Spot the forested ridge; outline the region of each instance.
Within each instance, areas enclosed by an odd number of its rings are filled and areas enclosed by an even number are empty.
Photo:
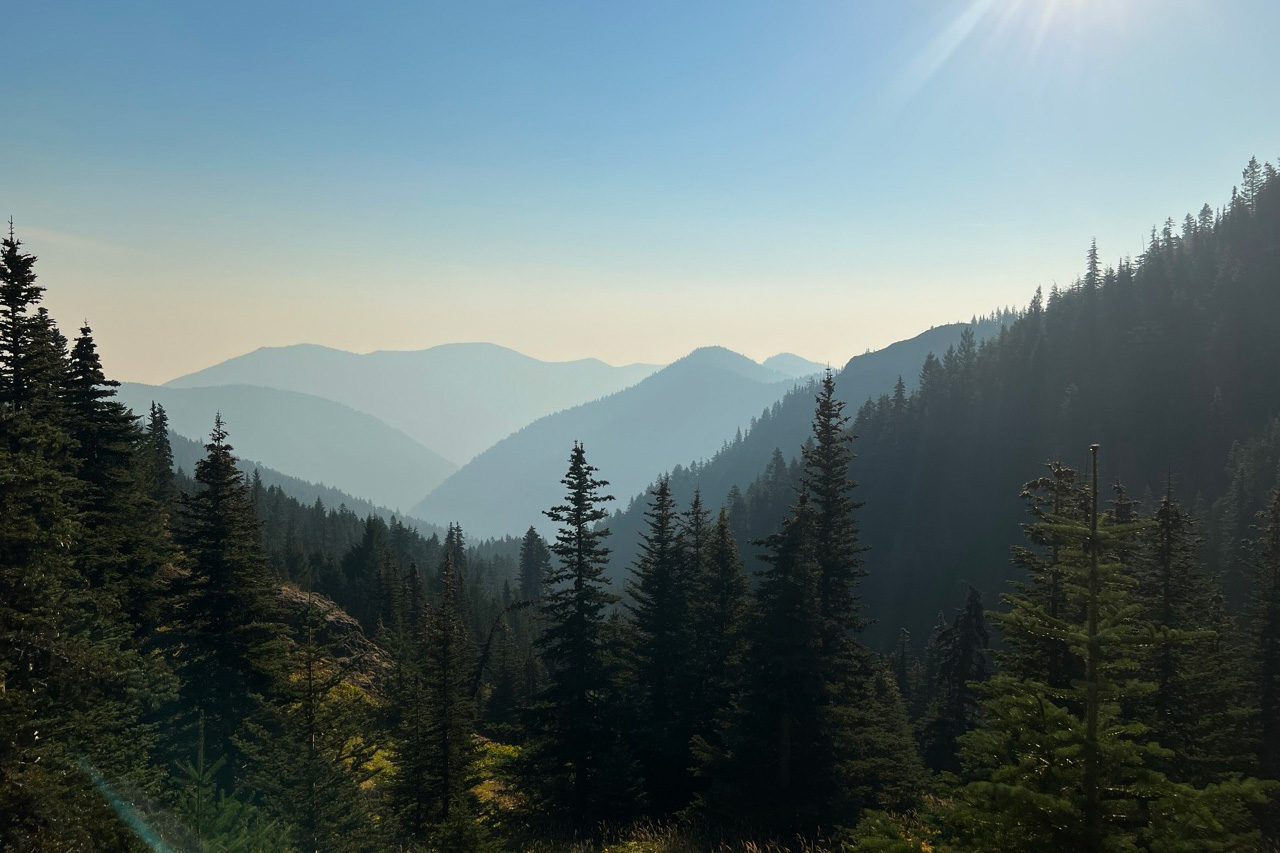
[[[1092,248],[1081,281],[1035,300],[981,344],[972,332],[894,391],[851,410],[830,371],[808,390],[807,427],[745,491],[679,494],[665,475],[647,493],[636,541],[615,546],[608,481],[579,442],[570,447],[559,501],[545,511],[558,533],[470,544],[460,526],[423,533],[399,519],[300,502],[238,467],[233,426],[217,418],[191,476],[176,473],[164,409],[137,421],[115,400],[87,323],[68,341],[43,307],[34,259],[11,230],[0,252],[0,848],[16,850],[368,851],[383,850],[1263,850],[1280,839],[1280,376],[1280,177],[1254,160],[1229,205],[1155,230],[1145,255],[1108,268]],[[609,564],[615,547],[635,552],[623,578]]]

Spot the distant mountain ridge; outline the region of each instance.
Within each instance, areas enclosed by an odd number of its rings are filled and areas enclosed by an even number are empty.
[[[278,486],[285,494],[306,506],[313,506],[319,499],[327,509],[333,510],[344,506],[362,518],[371,515],[377,516],[388,522],[393,518],[417,530],[424,536],[437,535],[443,539],[445,529],[347,493],[333,487],[315,483],[280,472],[257,461],[239,455],[239,448],[235,448],[238,458],[240,470],[249,478],[256,472],[265,487]],[[175,468],[191,477],[197,462],[205,457],[207,453],[204,443],[169,430],[169,436]]]
[[[614,494],[629,494],[643,488],[656,473],[682,460],[700,459],[715,452],[736,429],[747,427],[752,417],[784,395],[797,381],[728,349],[713,346],[697,349],[630,388],[601,399],[541,418],[476,457],[425,497],[411,512],[434,522],[455,521],[482,536],[518,533],[531,525],[550,530],[542,511],[562,499],[560,482],[574,440],[585,444],[590,462],[600,468]]]
[[[800,378],[822,372],[826,367],[826,365],[806,359],[793,353],[785,352],[770,357],[762,362],[763,366],[793,378]]]
[[[237,384],[263,386],[324,397],[373,416],[408,435],[428,449],[460,464],[539,417],[605,396],[635,384],[659,369],[659,365],[637,364],[615,367],[596,359],[555,362],[543,361],[491,343],[456,343],[415,351],[378,351],[360,355],[314,344],[264,347],[165,383],[165,387],[184,388]],[[414,484],[418,498],[435,483],[424,481]]]
[[[118,390],[118,399],[140,416],[148,412],[152,400],[165,407],[173,431],[186,436],[205,436],[210,430],[216,413],[222,414],[237,452],[260,461],[284,473],[309,481],[318,481],[388,508],[404,508],[421,498],[422,483],[439,483],[457,468],[452,463],[373,416],[322,397],[290,391],[246,385],[230,385],[202,388],[179,388],[123,383]]]

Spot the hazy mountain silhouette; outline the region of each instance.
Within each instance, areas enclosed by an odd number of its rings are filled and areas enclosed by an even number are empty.
[[[656,371],[659,366],[642,364],[614,367],[596,359],[556,362],[542,361],[488,342],[443,345],[419,351],[379,351],[363,355],[311,344],[263,348],[165,383],[170,388],[241,384],[283,389],[325,397],[379,418],[446,458],[461,464],[518,429],[547,414],[602,397],[632,385]],[[426,480],[408,485],[418,498],[435,484]]]
[[[339,489],[285,474],[255,460],[239,457],[239,468],[250,479],[256,471],[266,489],[275,486],[305,506],[313,506],[319,499],[329,511],[344,506],[362,518],[372,514],[388,522],[394,517],[402,523],[414,528],[424,536],[437,535],[443,539],[445,529],[354,496]],[[191,476],[197,462],[206,457],[205,439],[197,441],[170,430],[169,434],[175,469]]]
[[[261,461],[286,474],[323,483],[389,508],[407,507],[421,497],[422,483],[440,483],[457,466],[375,417],[321,397],[277,389],[240,385],[230,385],[204,388],[173,388],[124,382],[118,390],[120,400],[140,415],[146,413],[153,400],[166,408],[173,431],[186,436],[207,436],[217,412],[222,414],[237,454]]]
[[[771,369],[788,377],[798,378],[819,373],[825,369],[826,365],[806,359],[792,353],[787,352],[777,354],[766,359],[762,364],[766,367]]]
[[[600,468],[613,494],[628,495],[642,489],[656,474],[678,461],[703,458],[715,452],[736,429],[747,427],[753,417],[795,385],[795,380],[719,346],[699,349],[622,392],[539,419],[485,451],[441,484],[411,511],[415,515],[435,522],[458,521],[471,533],[483,536],[517,533],[532,524],[544,530],[550,529],[542,511],[563,499],[561,482],[574,440],[584,443],[589,461]]]

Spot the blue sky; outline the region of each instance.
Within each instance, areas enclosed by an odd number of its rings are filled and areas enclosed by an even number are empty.
[[[548,359],[596,356],[611,362],[669,361],[700,345],[718,343],[760,358],[785,349],[832,364],[937,324],[1028,299],[1035,287],[1074,279],[1092,236],[1108,260],[1139,253],[1150,225],[1226,199],[1247,157],[1280,155],[1280,112],[1271,104],[1280,61],[1270,36],[1280,27],[1280,4],[1263,0],[854,0],[845,2],[603,3],[40,3],[6,8],[0,207],[37,254],[50,308],[67,327],[89,318],[115,376],[157,382],[256,347],[307,341],[358,350],[419,348],[455,340],[490,340]]]

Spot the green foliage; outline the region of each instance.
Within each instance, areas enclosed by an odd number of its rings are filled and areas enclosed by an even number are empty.
[[[692,688],[691,709],[694,734],[704,749],[718,744],[722,727],[743,677],[747,619],[749,604],[746,579],[726,511],[722,509],[713,528],[708,530],[700,498],[697,494],[685,515],[681,538],[685,569],[690,574],[694,589],[690,604],[691,631],[694,642],[691,656],[686,665]]]
[[[607,591],[608,579],[603,575],[609,552],[603,541],[609,530],[599,525],[608,514],[601,504],[613,498],[601,491],[608,483],[595,477],[596,469],[587,463],[583,446],[575,443],[563,484],[566,489],[565,502],[546,511],[547,516],[560,525],[550,552],[556,557],[544,579],[540,607],[542,631],[536,642],[547,670],[547,684],[533,706],[535,737],[529,748],[531,783],[536,785],[544,810],[578,830],[592,830],[598,823],[632,800],[630,762],[624,756],[617,728],[612,724],[618,696],[618,662],[606,628],[606,611],[618,598]]]
[[[200,491],[183,497],[180,521],[174,533],[187,558],[189,572],[176,584],[174,624],[176,668],[181,681],[179,715],[199,709],[206,717],[206,736],[212,748],[229,759],[219,779],[224,788],[231,791],[236,774],[243,770],[240,752],[233,739],[243,724],[280,686],[287,665],[284,638],[274,584],[267,573],[249,489],[237,467],[223,422],[217,417],[206,454],[194,472]]]
[[[950,624],[936,634],[933,640],[932,682],[929,686],[929,699],[921,724],[921,745],[926,765],[934,771],[957,773],[961,770],[957,754],[957,739],[976,725],[979,701],[978,688],[990,675],[988,651],[989,638],[980,596],[971,586],[965,607]],[[894,673],[899,680],[910,677],[910,672]],[[910,665],[900,662],[900,669]]]
[[[678,516],[666,478],[660,478],[651,493],[648,530],[642,534],[641,556],[633,571],[634,579],[628,586],[634,638],[631,651],[635,678],[639,688],[638,740],[648,802],[656,815],[666,815],[686,805],[691,795],[689,743],[694,732],[690,667],[694,660],[692,625],[689,614],[694,576],[689,572],[682,553]]]
[[[549,567],[550,553],[545,542],[534,527],[530,526],[522,539],[519,557],[520,575],[520,593],[523,600],[537,601],[540,596],[543,579]]]
[[[893,679],[855,638],[862,625],[855,586],[862,574],[851,490],[849,437],[830,373],[817,398],[812,443],[805,447],[805,476],[790,516],[784,520],[782,531],[764,540],[766,569],[760,573],[749,628],[743,680],[719,746],[701,740],[699,748],[711,786],[702,799],[716,817],[740,821],[771,833],[811,832],[854,820],[861,809],[871,806],[904,807],[913,800],[921,780],[921,771],[902,700]]]
[[[311,594],[307,594],[300,640],[292,650],[288,677],[267,706],[245,723],[244,735],[235,741],[248,758],[247,789],[255,791],[270,813],[289,830],[294,845],[300,850],[351,853],[373,849],[371,806],[364,789],[377,774],[372,766],[375,751],[373,715],[368,698],[348,680],[359,660],[345,657],[336,645],[322,636],[323,618]]]
[[[155,735],[145,719],[151,702],[168,687],[165,674],[134,642],[136,626],[122,611],[117,554],[104,544],[116,541],[112,531],[99,530],[93,508],[119,501],[112,523],[116,531],[149,524],[121,478],[104,477],[72,434],[80,422],[67,405],[71,368],[64,340],[38,302],[44,289],[35,284],[34,257],[23,252],[11,231],[0,250],[0,848],[17,849],[131,848],[137,843],[94,786],[92,773],[144,794],[155,793],[157,778],[150,761]],[[116,468],[127,467],[135,449],[128,430],[120,435]],[[110,396],[94,374],[80,388],[100,402]],[[141,574],[156,571],[153,553],[134,564]]]
[[[242,798],[231,794],[219,787],[216,777],[226,761],[222,757],[206,763],[202,718],[195,759],[178,763],[176,815],[182,826],[176,833],[183,843],[183,848],[205,853],[282,853],[291,849],[289,828],[285,823],[271,818],[261,809]]]
[[[1131,714],[1147,723],[1151,737],[1173,753],[1169,759],[1156,765],[1163,771],[1201,786],[1254,770],[1251,758],[1253,704],[1249,700],[1244,658],[1235,639],[1234,623],[1227,615],[1220,586],[1202,568],[1199,557],[1202,544],[1193,520],[1168,492],[1159,503],[1137,551],[1130,560],[1136,582],[1133,592],[1139,611],[1136,617],[1150,627],[1136,654],[1142,678],[1153,685],[1153,691],[1137,700]]]
[[[844,846],[845,850],[860,853],[940,853],[946,849],[938,843],[937,832],[908,817],[882,811],[867,811],[853,830],[850,839]]]
[[[1258,757],[1260,773],[1269,780],[1280,780],[1280,487],[1273,494],[1268,507],[1260,516],[1264,524],[1252,546],[1254,566],[1254,596],[1248,612],[1252,684],[1255,691],[1254,697],[1259,713],[1260,747]],[[1280,835],[1280,800],[1273,800],[1266,812],[1266,825],[1271,832]]]
[[[1120,561],[1144,525],[1099,519],[1096,444],[1085,518],[1047,513],[1030,526],[1034,539],[1053,543],[1053,570],[1059,578],[1063,607],[1055,614],[1041,587],[1004,596],[1011,609],[997,618],[1018,665],[998,674],[983,687],[983,725],[961,739],[963,758],[972,780],[959,793],[953,814],[962,837],[977,847],[1016,850],[1064,849],[1094,851],[1162,846],[1176,840],[1243,850],[1258,840],[1245,817],[1245,805],[1261,800],[1262,786],[1255,780],[1235,780],[1201,790],[1155,769],[1171,753],[1148,737],[1148,726],[1126,714],[1125,700],[1148,694],[1153,685],[1140,679],[1134,657],[1141,638],[1132,586]],[[1083,673],[1062,687],[1048,683],[1055,660],[1047,654],[1036,669],[1032,656],[1017,650],[1014,640],[1042,637],[1065,644],[1068,669]],[[1217,804],[1219,820],[1199,825],[1190,815],[1208,814],[1210,802]],[[1055,649],[1053,644],[1023,643],[1023,648]],[[1173,823],[1185,817],[1189,821],[1172,830]]]

